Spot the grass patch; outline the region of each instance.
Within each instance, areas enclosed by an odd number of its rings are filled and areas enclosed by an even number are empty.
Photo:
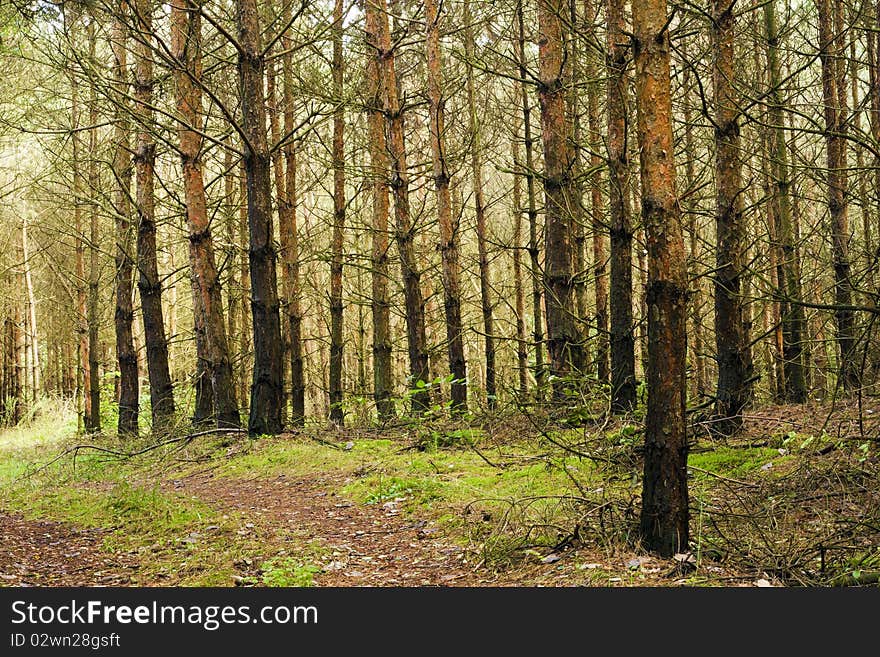
[[[342,492],[356,501],[365,504],[379,504],[389,501],[396,501],[411,500],[416,504],[427,504],[442,497],[442,483],[429,478],[388,476],[383,474],[376,474],[359,479],[343,487]]]
[[[389,440],[354,440],[351,449],[334,449],[309,440],[296,440],[280,438],[262,438],[257,440],[244,439],[237,445],[235,455],[220,464],[218,474],[232,478],[252,475],[257,472],[266,477],[283,473],[289,476],[302,476],[319,472],[351,472],[370,463],[390,458],[400,446]]]
[[[56,422],[38,422],[0,433],[0,508],[13,510],[28,518],[72,523],[83,527],[104,529],[102,549],[135,559],[141,566],[131,583],[136,585],[144,583],[186,586],[228,586],[253,564],[274,558],[281,542],[294,551],[303,541],[293,532],[274,528],[270,531],[255,527],[243,513],[218,511],[203,501],[161,488],[159,484],[186,470],[204,466],[202,459],[207,455],[219,459],[224,457],[223,439],[198,441],[182,452],[175,445],[123,460],[95,450],[81,450],[74,459],[72,452],[43,467],[70,446],[82,442],[122,452],[133,452],[156,443],[148,436],[121,442],[110,436],[75,437],[76,420],[66,416],[62,407]],[[292,455],[284,452],[277,461],[282,465],[291,462]],[[305,586],[307,569],[304,564],[297,577]],[[280,565],[268,580],[280,582]],[[241,472],[252,466],[242,457]],[[254,584],[266,584],[258,577]]]
[[[77,523],[83,526],[120,529],[136,532],[147,527],[158,533],[172,532],[195,526],[211,517],[212,511],[206,506],[184,498],[165,495],[155,488],[148,489],[121,483],[106,491],[77,486],[53,488],[44,487],[41,495],[27,490],[12,495],[11,501],[16,509],[30,516]]]
[[[200,477],[255,482],[261,498],[271,485],[291,485],[296,478],[310,478],[306,489],[320,488],[360,504],[390,506],[442,527],[442,539],[466,548],[468,561],[502,569],[516,563],[544,572],[568,566],[566,555],[545,563],[542,556],[575,548],[589,551],[587,564],[571,563],[576,580],[589,583],[613,583],[636,584],[635,569],[617,569],[612,556],[635,547],[644,434],[635,417],[597,427],[587,415],[581,427],[550,419],[543,425],[483,421],[479,427],[441,421],[406,424],[380,435],[370,429],[325,430],[313,425],[298,435],[250,439],[240,435],[206,436],[161,447],[125,460],[94,450],[81,450],[74,461],[71,454],[35,473],[34,464],[46,463],[72,444],[76,416],[65,413],[52,420],[48,412],[31,418],[29,426],[0,434],[0,505],[36,517],[102,528],[106,550],[133,555],[142,566],[134,584],[199,585],[312,586],[319,571],[320,550],[335,549],[270,513],[259,518],[228,508],[222,509],[176,492],[175,479],[201,482]],[[861,509],[873,509],[864,491],[877,491],[873,449],[827,437],[778,432],[742,436],[747,445],[709,443],[709,451],[692,450],[689,456],[691,496],[697,506],[692,525],[696,553],[715,563],[716,558],[803,582],[827,581],[836,574],[854,581],[880,571],[879,558],[866,528],[861,543],[842,537],[817,576],[815,537],[841,517],[860,517]],[[92,436],[78,439],[117,451],[132,452],[155,445],[149,436],[123,442],[109,436]],[[702,569],[687,582],[697,586],[712,580]],[[792,547],[785,554],[775,539],[782,531]],[[862,514],[868,519],[854,528],[876,527],[875,516]]]
[[[320,572],[320,568],[313,564],[304,562],[296,558],[285,556],[276,556],[265,561],[261,567],[260,583],[269,587],[314,587],[314,575]]]
[[[51,448],[67,440],[77,431],[77,418],[72,401],[52,398],[42,398],[29,408],[27,416],[15,427],[4,429],[0,434],[0,454],[30,452],[39,448]]]
[[[688,464],[716,474],[734,477],[744,477],[771,463],[775,465],[786,457],[780,454],[777,449],[769,448],[738,448],[718,447],[710,451],[693,453],[689,454]]]

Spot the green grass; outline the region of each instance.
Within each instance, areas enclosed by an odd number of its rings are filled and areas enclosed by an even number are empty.
[[[743,477],[750,474],[772,462],[774,467],[781,461],[789,458],[780,454],[776,448],[740,448],[718,447],[711,451],[691,453],[688,460],[688,464],[716,474],[734,477]]]
[[[309,587],[314,586],[314,575],[320,571],[319,567],[292,557],[282,556],[277,556],[264,561],[261,567],[260,583],[269,587]]]
[[[239,446],[239,450],[234,457],[221,463],[218,473],[228,477],[252,476],[256,472],[267,477],[283,473],[288,476],[306,475],[318,472],[349,472],[374,462],[392,458],[399,445],[389,440],[356,440],[351,450],[334,449],[313,441],[294,441],[289,439],[263,438],[255,440],[244,438]]]
[[[94,450],[79,451],[74,462],[72,453],[43,468],[67,447],[82,442],[120,451],[134,451],[152,443],[147,437],[120,443],[111,437],[94,436],[75,440],[75,421],[58,408],[55,422],[37,417],[32,424],[0,433],[0,509],[12,509],[30,519],[45,519],[105,530],[102,546],[111,553],[131,554],[141,565],[133,584],[144,582],[189,586],[229,586],[240,570],[236,563],[259,563],[273,557],[274,544],[283,542],[295,547],[301,539],[293,532],[285,530],[264,531],[254,527],[242,513],[218,511],[203,501],[160,488],[158,482],[181,470],[172,457],[178,454],[157,450],[132,459],[120,460]],[[205,441],[192,449],[199,454],[218,452],[220,442]],[[299,581],[305,582],[309,559],[315,550],[303,549]]]
[[[31,452],[36,449],[53,447],[69,439],[76,431],[77,419],[71,402],[47,398],[43,398],[32,406],[27,417],[15,427],[0,431],[0,453],[5,458],[10,453]]]
[[[503,566],[544,553],[577,526],[585,527],[597,547],[611,554],[632,539],[631,512],[638,500],[642,432],[639,424],[617,424],[600,433],[589,427],[547,429],[553,441],[535,432],[508,430],[502,439],[492,429],[415,422],[380,438],[373,432],[339,434],[311,426],[295,437],[202,436],[190,442],[169,444],[127,460],[89,448],[39,468],[79,441],[115,451],[136,451],[154,444],[148,436],[121,442],[110,436],[74,437],[76,422],[70,408],[46,409],[21,428],[0,432],[0,509],[13,509],[28,516],[103,528],[105,549],[133,556],[142,566],[133,584],[210,585],[312,586],[327,546],[303,530],[255,518],[178,493],[170,482],[207,471],[218,480],[243,480],[310,477],[329,492],[363,505],[394,503],[395,510],[439,524],[445,539],[473,552],[488,566]],[[689,456],[693,500],[710,505],[719,489],[717,476],[752,482],[778,476],[831,440],[792,433],[770,437],[771,448],[710,444],[711,450],[694,449]],[[581,580],[602,584],[614,570],[594,568],[581,570]],[[852,571],[877,569],[873,552],[862,562],[846,566]],[[595,462],[560,448],[560,443],[595,455]],[[702,511],[694,515],[697,541],[704,532]],[[609,507],[601,528],[594,512],[598,506]]]
[[[389,476],[382,473],[365,477],[343,487],[342,492],[356,501],[365,504],[380,504],[388,501],[401,500],[413,501],[418,504],[428,504],[441,497],[442,484],[430,478]]]

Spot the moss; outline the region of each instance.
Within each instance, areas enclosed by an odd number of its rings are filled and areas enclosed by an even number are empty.
[[[777,449],[769,448],[736,448],[718,447],[712,450],[703,452],[691,452],[688,461],[689,465],[717,474],[736,477],[747,475],[771,462],[775,464],[785,458]]]
[[[246,439],[235,446],[238,451],[222,463],[218,469],[218,474],[230,477],[250,475],[256,471],[266,477],[283,473],[289,475],[305,475],[317,472],[352,472],[365,464],[380,459],[389,458],[399,446],[389,440],[364,440],[352,441],[351,449],[345,449],[340,445],[338,449],[309,440],[295,440],[276,438],[258,440]]]

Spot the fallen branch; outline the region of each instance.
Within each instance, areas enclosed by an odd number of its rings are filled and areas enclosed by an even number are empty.
[[[490,466],[497,469],[506,469],[509,465],[500,464],[496,464],[491,461],[473,444],[469,445],[477,455],[485,462]]]
[[[68,455],[73,454],[73,467],[74,473],[76,468],[76,460],[81,450],[92,450],[112,456],[119,460],[129,459],[149,452],[171,444],[181,443],[184,445],[201,436],[218,433],[246,433],[245,429],[231,428],[215,428],[161,441],[138,450],[129,452],[112,449],[91,444],[81,444],[70,446],[46,463],[29,472],[25,473],[14,479],[13,483],[33,476],[45,470]]]
[[[729,482],[748,487],[758,488],[758,484],[735,479],[727,477],[695,466],[688,466],[689,469]]]

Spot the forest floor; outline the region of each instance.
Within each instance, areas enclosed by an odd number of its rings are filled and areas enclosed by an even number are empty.
[[[880,465],[877,455],[880,405],[837,404],[800,407],[764,407],[750,412],[744,432],[733,439],[713,439],[695,422],[689,464],[693,550],[665,560],[641,552],[633,540],[639,509],[641,422],[575,416],[559,419],[515,414],[466,423],[446,421],[404,423],[381,429],[309,429],[272,438],[251,439],[241,434],[178,436],[158,441],[145,437],[123,443],[110,436],[75,437],[75,418],[61,408],[38,414],[28,426],[0,434],[0,585],[15,586],[677,586],[874,585],[880,577]]]

